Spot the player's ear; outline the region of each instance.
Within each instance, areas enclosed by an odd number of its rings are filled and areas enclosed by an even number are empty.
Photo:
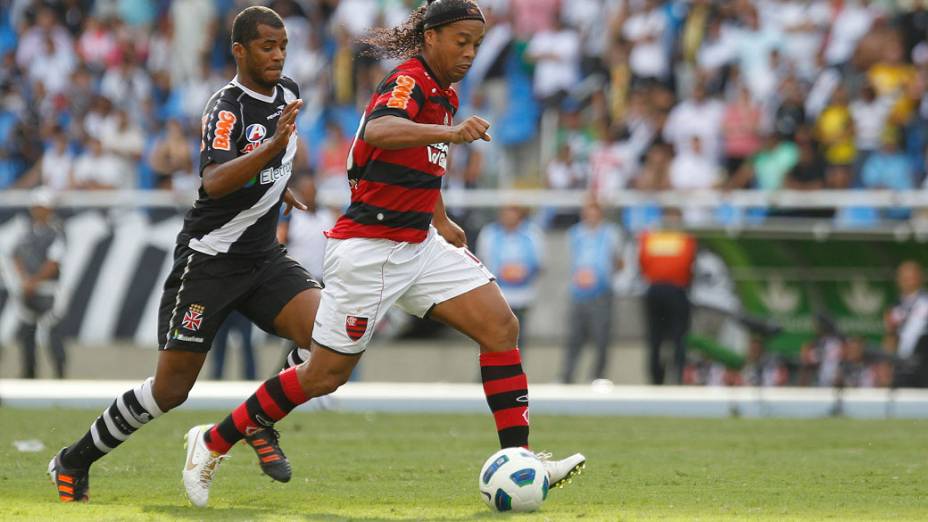
[[[237,59],[243,59],[246,52],[246,46],[239,42],[234,42],[232,45],[232,52],[233,56]]]
[[[437,43],[438,33],[439,28],[434,28],[424,31],[424,40],[427,45],[434,45]]]

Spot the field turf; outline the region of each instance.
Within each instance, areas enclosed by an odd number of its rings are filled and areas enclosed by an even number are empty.
[[[52,452],[82,434],[98,411],[0,409],[0,520],[317,520],[324,521],[461,520],[928,520],[928,421],[789,420],[704,420],[535,416],[533,420],[533,446],[563,455],[572,451],[584,451],[590,462],[585,472],[567,488],[553,491],[539,513],[506,517],[490,513],[479,498],[476,482],[480,465],[497,447],[490,416],[298,413],[281,423],[282,443],[294,466],[294,479],[288,484],[275,483],[261,475],[250,449],[237,445],[216,476],[208,509],[200,510],[186,504],[179,473],[185,457],[181,439],[190,425],[221,419],[220,412],[178,411],[151,423],[91,470],[91,504],[59,504],[44,470]],[[39,438],[48,448],[38,453],[19,453],[12,441]]]

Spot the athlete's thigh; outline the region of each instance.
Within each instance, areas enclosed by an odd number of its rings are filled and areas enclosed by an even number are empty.
[[[498,341],[498,334],[491,326],[511,319],[513,315],[509,306],[495,282],[488,282],[482,286],[435,305],[430,313],[429,317],[449,325],[472,339],[482,346],[489,346]]]
[[[311,337],[312,327],[318,305],[320,286],[298,262],[288,256],[281,250],[265,260],[255,281],[251,293],[237,306],[238,310],[265,331],[290,339],[302,346],[308,346]]]
[[[153,382],[155,397],[163,397],[180,395],[184,396],[192,388],[207,357],[207,352],[199,352],[176,350],[163,350],[159,352],[154,384]]]
[[[422,270],[418,273],[414,282],[399,300],[397,304],[408,313],[421,317],[429,317],[434,315],[434,309],[441,304],[486,285],[495,279],[479,259],[466,249],[452,246],[432,229],[426,241],[425,250],[422,255]]]
[[[355,238],[344,240],[330,240],[327,245],[324,266],[325,287],[322,291],[312,335],[313,343],[338,353],[351,355],[363,352],[370,341],[377,323],[402,294],[414,277],[415,265],[390,263],[390,256],[405,246],[391,241]]]
[[[291,340],[301,347],[308,347],[311,341],[313,326],[321,297],[321,290],[317,288],[310,288],[302,291],[291,299],[280,311],[273,320],[273,326],[277,335]]]
[[[213,257],[198,253],[180,246],[175,253],[175,264],[164,285],[159,311],[158,324],[159,350],[195,352],[208,352],[215,334],[235,305],[250,289],[251,267],[236,260]]]

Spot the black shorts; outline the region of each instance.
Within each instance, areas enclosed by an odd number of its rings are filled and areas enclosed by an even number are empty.
[[[215,257],[200,253],[180,244],[175,250],[174,266],[165,283],[159,311],[158,330],[159,348],[163,350],[179,350],[195,352],[207,352],[219,327],[233,310],[237,310],[265,331],[274,334],[274,320],[286,304],[298,294],[308,289],[321,287],[300,264],[288,256],[283,246],[265,256],[254,258]]]

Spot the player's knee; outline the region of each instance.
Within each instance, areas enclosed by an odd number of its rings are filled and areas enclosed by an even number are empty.
[[[176,389],[160,390],[155,386],[152,391],[152,394],[159,408],[162,412],[166,412],[179,406],[185,402],[190,391],[186,389]]]
[[[515,347],[518,341],[520,327],[518,319],[512,312],[509,312],[501,316],[490,326],[489,330],[492,345],[505,349]]]

